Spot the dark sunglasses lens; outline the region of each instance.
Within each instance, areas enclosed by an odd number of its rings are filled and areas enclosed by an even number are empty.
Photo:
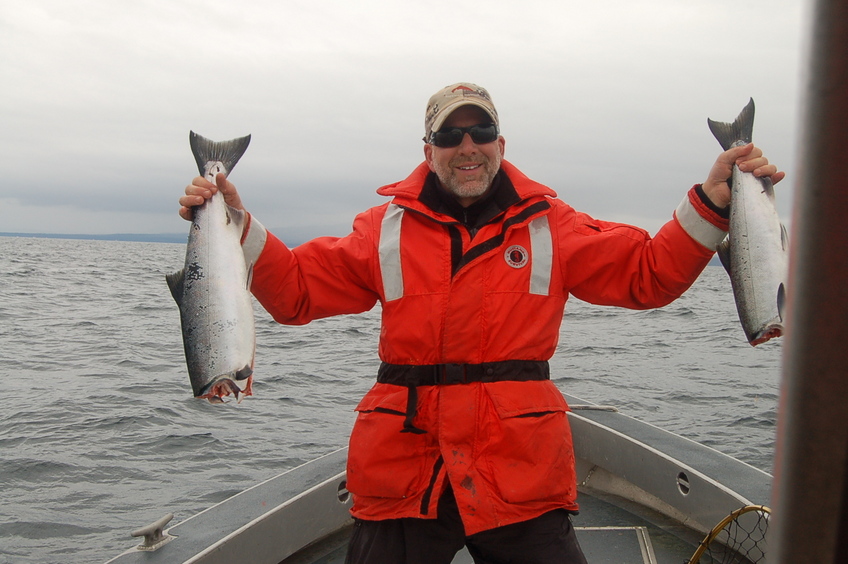
[[[497,127],[493,124],[482,126],[473,126],[469,132],[471,137],[475,144],[485,144],[493,142],[497,139]]]
[[[496,140],[498,135],[497,125],[491,124],[488,125],[477,125],[466,128],[455,128],[443,129],[433,133],[432,142],[435,146],[442,148],[452,148],[460,145],[465,133],[469,133],[474,144],[485,144],[490,143]]]
[[[438,147],[443,148],[448,148],[455,147],[461,144],[464,135],[464,131],[458,128],[451,128],[453,129],[439,130],[433,134],[433,144]]]

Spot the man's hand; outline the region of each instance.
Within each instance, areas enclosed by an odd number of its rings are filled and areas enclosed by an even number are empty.
[[[702,188],[709,199],[720,208],[724,208],[731,203],[731,195],[730,188],[727,181],[731,178],[734,163],[738,165],[741,171],[753,173],[758,178],[770,177],[773,184],[777,183],[785,177],[785,173],[778,171],[776,166],[769,163],[767,158],[763,156],[762,150],[750,143],[744,146],[734,147],[720,154],[709,173],[707,180],[702,184]]]
[[[228,181],[226,177],[222,172],[216,175],[215,184],[211,183],[204,178],[199,176],[193,179],[192,183],[185,188],[185,194],[179,200],[181,207],[178,214],[183,218],[189,221],[193,220],[193,207],[201,205],[219,191],[224,195],[225,202],[231,207],[236,209],[245,210],[235,185]]]

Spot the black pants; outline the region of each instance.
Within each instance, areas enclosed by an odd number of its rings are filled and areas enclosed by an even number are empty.
[[[356,520],[345,564],[449,564],[460,549],[466,545],[476,564],[586,564],[586,560],[579,545],[567,511],[555,510],[530,520],[485,531],[466,537],[452,491],[448,489],[439,500],[438,519],[403,518],[380,521]]]

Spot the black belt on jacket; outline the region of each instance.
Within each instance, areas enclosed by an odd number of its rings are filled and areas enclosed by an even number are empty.
[[[522,381],[550,380],[550,369],[547,361],[511,360],[476,364],[399,365],[382,362],[378,371],[377,382],[407,387],[409,391],[406,415],[402,432],[424,433],[425,431],[414,426],[412,422],[417,408],[417,386],[466,384],[475,382]]]

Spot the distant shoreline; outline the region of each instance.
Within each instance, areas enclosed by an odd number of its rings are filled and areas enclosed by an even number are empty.
[[[187,240],[187,234],[166,233],[162,234],[61,234],[37,233],[14,233],[0,232],[0,237],[18,237],[39,238],[62,239],[93,240],[115,241],[138,242],[169,243],[185,244]],[[708,266],[722,266],[716,254],[711,260]]]
[[[64,234],[42,233],[30,233],[0,232],[0,237],[42,238],[57,239],[95,240],[137,242],[174,243],[184,244],[188,236],[184,233],[178,234],[174,233],[154,234],[131,234],[127,233],[109,234]]]

